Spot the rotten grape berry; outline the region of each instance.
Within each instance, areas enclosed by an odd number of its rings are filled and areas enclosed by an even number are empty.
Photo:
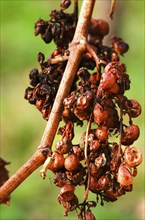
[[[139,166],[142,162],[142,154],[139,149],[138,149],[134,147],[126,147],[124,151],[124,159],[127,165],[131,166],[129,167],[134,167]]]
[[[117,180],[122,186],[128,186],[132,184],[133,180],[133,176],[129,168],[130,167],[128,167],[125,165],[121,164],[118,171]]]
[[[65,159],[64,164],[64,168],[65,166],[66,170],[72,171],[77,169],[79,165],[79,159],[77,155],[73,153],[74,154],[69,154]]]

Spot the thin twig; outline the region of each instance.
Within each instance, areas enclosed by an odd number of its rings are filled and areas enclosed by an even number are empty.
[[[87,186],[85,191],[84,200],[85,202],[87,200],[89,191],[90,177],[90,171],[88,157],[88,137],[91,126],[92,118],[92,114],[91,114],[88,122],[86,131],[85,142],[85,147],[84,151],[85,161],[87,166],[88,176]]]
[[[1,202],[9,195],[32,173],[40,166],[44,163],[46,157],[43,153],[47,148],[51,147],[58,127],[60,121],[63,108],[62,104],[64,99],[68,94],[72,85],[73,81],[74,78],[80,62],[81,60],[82,54],[85,48],[84,49],[84,44],[86,41],[87,34],[88,30],[88,27],[91,17],[94,6],[95,0],[88,1],[84,0],[82,4],[81,10],[75,34],[72,42],[69,48],[70,54],[67,65],[60,84],[52,110],[44,132],[38,149],[34,155],[11,177],[0,189],[0,202]]]
[[[109,15],[111,19],[113,19],[114,11],[115,13],[116,0],[112,0],[111,3],[110,14]]]
[[[104,65],[108,64],[103,60],[99,59],[99,57],[97,55],[97,49],[89,44],[87,42],[85,46],[86,51],[88,51],[90,53],[94,60],[96,64],[96,69],[97,75],[96,78],[98,83],[100,80],[101,74],[100,67],[101,69],[101,64],[106,64]]]
[[[120,106],[120,126],[119,131],[120,129],[119,134],[120,132],[119,141],[119,145],[118,152],[118,156],[117,156],[119,160],[121,153],[121,147],[122,135],[123,121],[123,115],[122,106]]]
[[[78,0],[74,0],[74,10],[75,20],[75,24],[77,24],[78,20]]]
[[[68,60],[69,56],[64,55],[62,56],[61,55],[57,56],[58,57],[48,59],[48,62],[51,64],[55,64],[66,61]]]

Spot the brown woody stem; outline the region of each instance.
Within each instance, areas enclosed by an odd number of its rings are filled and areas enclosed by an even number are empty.
[[[119,142],[118,155],[117,154],[118,158],[119,159],[120,159],[121,153],[121,148],[122,134],[123,122],[123,118],[122,105],[120,107],[120,133]]]
[[[8,180],[0,189],[0,203],[2,203],[4,199],[8,197],[25,179],[39,167],[43,164],[46,158],[47,150],[45,154],[43,154],[44,150],[40,149],[42,150],[37,150],[33,156],[32,154],[32,156],[18,171],[9,179]]]
[[[96,64],[96,69],[97,75],[96,78],[98,83],[100,81],[101,73],[101,68],[100,64],[106,64],[104,65],[108,64],[103,60],[99,59],[99,57],[97,55],[97,49],[91,45],[87,43],[86,43],[85,47],[86,51],[88,51],[90,53],[94,60]]]
[[[47,149],[47,146],[51,147],[58,127],[60,120],[63,108],[63,101],[64,99],[68,94],[72,85],[73,81],[74,78],[82,56],[82,54],[85,48],[86,39],[87,35],[88,27],[91,17],[95,1],[96,0],[87,0],[89,1],[84,0],[81,9],[79,19],[77,25],[76,30],[72,43],[71,43],[69,48],[70,52],[70,54],[66,68],[61,81],[51,113],[44,132],[38,149],[34,155],[11,177],[0,189],[0,202],[1,202],[9,195],[32,173],[40,166],[45,162],[46,156],[44,153],[44,150],[46,154],[47,150],[45,151],[45,147]]]
[[[115,13],[116,0],[112,0],[111,3],[110,16],[111,19],[113,19],[114,11]]]
[[[91,126],[92,118],[92,113],[88,122],[86,131],[85,142],[85,148],[84,152],[86,165],[87,165],[88,177],[87,186],[85,191],[84,200],[85,202],[88,198],[89,191],[90,179],[90,170],[89,166],[88,153],[88,137]]]

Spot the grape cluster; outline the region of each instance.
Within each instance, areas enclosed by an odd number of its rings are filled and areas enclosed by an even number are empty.
[[[60,188],[60,192],[58,196],[58,201],[65,209],[64,215],[71,211],[75,210],[79,219],[92,220],[96,219],[90,209],[96,206],[99,201],[102,206],[105,201],[110,202],[116,201],[118,197],[132,190],[133,184],[133,179],[137,174],[137,166],[141,164],[142,160],[142,155],[140,151],[132,145],[138,138],[140,134],[139,126],[133,123],[133,118],[138,117],[141,113],[141,106],[136,100],[128,99],[125,95],[125,91],[130,89],[130,81],[129,76],[126,71],[126,65],[120,61],[120,56],[127,52],[130,46],[121,38],[114,35],[111,39],[111,46],[107,46],[103,44],[103,39],[109,32],[109,26],[108,22],[102,19],[91,19],[89,27],[86,50],[84,52],[79,66],[69,95],[63,100],[63,108],[62,119],[64,122],[64,126],[58,129],[58,133],[61,137],[50,154],[47,159],[47,169],[51,170],[54,174],[54,184]],[[38,60],[41,70],[33,69],[29,75],[31,87],[28,87],[25,92],[25,98],[41,112],[44,119],[48,120],[57,91],[67,63],[67,58],[69,55],[69,42],[71,42],[77,23],[77,0],[74,4],[74,12],[70,14],[63,11],[69,7],[71,2],[68,0],[62,0],[60,10],[55,10],[51,12],[49,21],[45,21],[39,18],[35,25],[35,36],[40,34],[45,43],[50,43],[53,38],[57,47],[46,62],[43,53],[38,53]],[[75,135],[75,126],[83,126],[85,121],[87,122],[87,127],[85,132],[81,135],[79,143],[74,143],[73,139]],[[77,186],[85,186],[84,200],[80,203],[75,191]],[[89,190],[96,195],[96,201],[88,201],[88,196]],[[128,122],[124,123],[124,116],[128,118]],[[97,70],[94,69],[97,64]]]
[[[65,13],[64,10],[68,8],[70,6],[71,2],[72,1],[66,0],[68,1],[63,1],[60,8],[62,9],[58,10],[52,10],[50,14],[50,20],[48,21],[44,21],[43,19],[39,19],[35,24],[35,36],[40,35],[41,35],[41,37],[45,43],[50,43],[53,39],[57,47],[66,49],[67,47],[68,49],[68,44],[72,41],[76,25],[77,20],[77,9],[75,4],[74,8],[74,12],[72,14],[68,13]]]
[[[30,71],[29,75],[30,81],[30,85],[33,87],[28,87],[25,91],[25,96],[24,96],[29,102],[31,104],[35,105],[37,109],[41,112],[44,119],[48,120],[55,97],[61,80],[66,64],[66,62],[64,62],[53,65],[48,62],[45,62],[45,59],[44,54],[40,53],[38,55],[38,60],[41,68],[40,72],[39,70],[35,68]],[[60,49],[56,49],[52,55],[53,58],[55,55],[60,53]]]

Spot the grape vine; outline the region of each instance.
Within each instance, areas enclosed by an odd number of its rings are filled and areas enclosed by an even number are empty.
[[[99,19],[91,18],[89,22],[88,31],[85,31],[86,36],[78,42],[75,36],[78,20],[78,1],[74,0],[74,6],[72,14],[65,11],[71,4],[71,0],[62,0],[59,10],[55,10],[51,11],[49,20],[38,19],[35,24],[35,36],[40,36],[47,45],[53,40],[57,47],[47,59],[43,53],[39,52],[38,57],[39,69],[35,68],[29,72],[30,86],[26,87],[24,98],[38,109],[45,120],[49,122],[53,109],[53,105],[61,93],[60,88],[65,75],[64,74],[71,55],[71,46],[74,38],[77,44],[82,44],[82,50],[78,65],[74,71],[71,81],[71,88],[67,90],[61,104],[58,114],[65,125],[59,127],[57,132],[60,136],[60,140],[55,143],[53,148],[49,143],[51,143],[45,133],[40,144],[39,148],[48,149],[45,153],[46,159],[40,173],[43,179],[45,179],[47,170],[52,171],[54,175],[53,180],[54,184],[61,189],[58,197],[58,201],[65,209],[64,213],[65,217],[70,212],[75,210],[78,218],[83,220],[94,220],[95,218],[91,209],[99,203],[103,206],[105,202],[113,202],[126,193],[132,191],[134,178],[137,174],[137,167],[142,163],[142,154],[134,145],[140,134],[140,130],[138,125],[134,124],[133,119],[137,117],[141,114],[141,106],[136,100],[127,98],[125,92],[130,89],[130,81],[126,65],[120,61],[120,57],[124,55],[129,49],[128,43],[120,37],[116,36],[111,36],[111,46],[104,45],[103,41],[105,36],[109,33],[110,29],[108,22],[103,19]],[[83,126],[87,123],[85,132],[81,134],[80,139],[78,143],[74,143],[73,139],[75,135],[75,127]],[[84,198],[80,202],[75,190],[79,186],[84,187]],[[89,192],[95,193],[96,197],[96,201],[88,201]],[[112,6],[111,18],[113,17],[115,2]],[[128,117],[128,123],[123,119]],[[38,165],[42,165],[42,160]]]

